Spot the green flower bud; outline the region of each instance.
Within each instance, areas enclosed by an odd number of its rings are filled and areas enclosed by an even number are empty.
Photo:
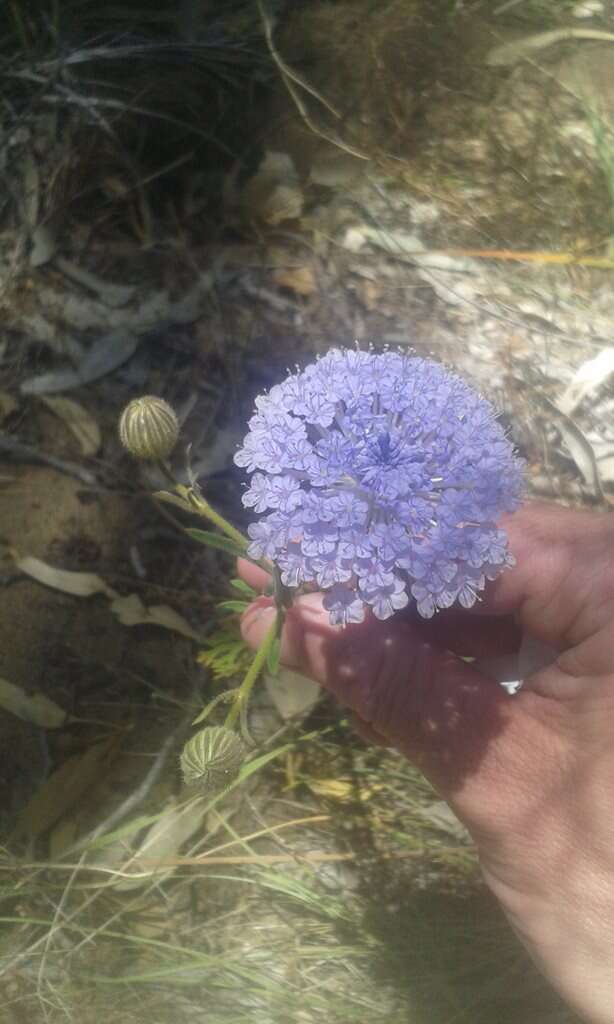
[[[179,424],[173,408],[164,400],[156,396],[149,395],[131,401],[124,410],[119,420],[119,439],[130,454],[139,459],[152,460],[161,460],[166,458],[176,445],[179,435]]]

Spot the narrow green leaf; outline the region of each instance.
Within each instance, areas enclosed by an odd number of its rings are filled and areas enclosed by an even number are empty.
[[[258,592],[256,591],[242,580],[243,579],[235,578],[229,581],[231,586],[251,599],[252,599],[258,596]]]
[[[244,612],[249,606],[249,602],[237,600],[226,600],[218,604],[217,607],[220,611],[224,611],[240,613]]]
[[[192,511],[191,507],[185,499],[170,492],[161,491],[152,493],[155,499],[165,503],[171,504],[185,511],[190,512]]]
[[[277,675],[279,664],[281,644],[281,639],[278,635],[272,642],[267,655],[267,671],[272,675]]]
[[[291,742],[257,757],[243,764],[239,774],[239,781],[244,781],[249,777],[268,763],[281,755],[294,749],[295,744]]]
[[[237,544],[228,538],[215,533],[211,531],[205,531],[193,528],[190,528],[185,531],[190,537],[200,543],[226,552],[236,557],[244,555],[243,549]]]

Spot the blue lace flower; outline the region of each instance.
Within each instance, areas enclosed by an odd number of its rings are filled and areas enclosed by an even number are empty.
[[[424,618],[455,603],[471,608],[487,582],[513,563],[504,533],[495,524],[500,513],[517,508],[522,490],[522,464],[497,420],[493,407],[464,381],[436,362],[392,352],[380,353],[336,349],[258,398],[243,446],[235,455],[235,463],[254,475],[242,501],[262,516],[249,527],[251,558],[267,558],[279,567],[283,584],[293,588],[306,584],[325,590],[324,604],[334,625],[361,621],[368,606],[379,619],[386,619],[413,600]]]

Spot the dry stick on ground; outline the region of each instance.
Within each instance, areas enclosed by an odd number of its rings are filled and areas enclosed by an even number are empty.
[[[355,157],[364,160],[371,160],[370,156],[319,128],[313,121],[295,86],[298,85],[321,102],[336,118],[340,118],[340,113],[300,76],[287,65],[275,47],[272,34],[272,22],[265,9],[262,0],[257,0],[267,45],[272,59],[280,73],[282,80],[298,111],[308,128],[317,136]]]

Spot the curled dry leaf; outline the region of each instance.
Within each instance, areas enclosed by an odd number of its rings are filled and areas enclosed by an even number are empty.
[[[21,719],[41,728],[55,729],[60,728],[67,720],[67,713],[54,702],[41,693],[34,693],[29,695],[20,687],[0,678],[0,706]]]
[[[94,456],[98,451],[101,444],[101,433],[97,423],[81,404],[69,398],[61,397],[41,396],[41,402],[63,421],[79,442],[83,456]]]

